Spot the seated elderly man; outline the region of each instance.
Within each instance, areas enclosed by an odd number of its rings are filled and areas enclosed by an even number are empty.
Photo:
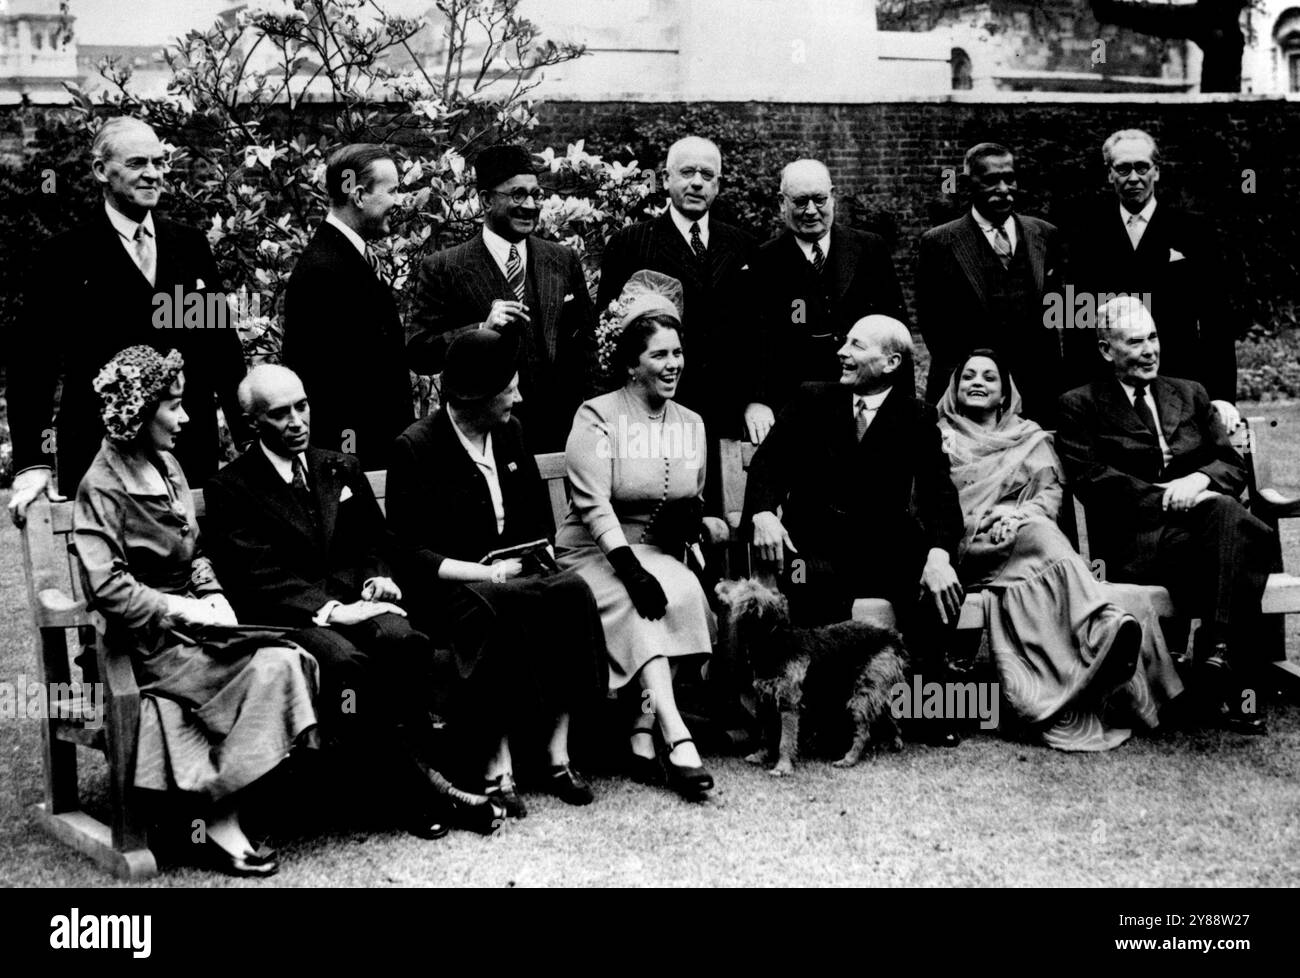
[[[1062,395],[1058,447],[1070,485],[1090,512],[1089,533],[1094,557],[1104,560],[1109,580],[1164,585],[1180,607],[1190,609],[1202,619],[1194,656],[1206,689],[1214,691],[1216,709],[1225,698],[1224,725],[1241,733],[1266,734],[1264,719],[1256,715],[1255,696],[1243,691],[1263,591],[1279,550],[1274,531],[1246,511],[1237,498],[1246,485],[1245,464],[1232,445],[1204,387],[1199,382],[1160,376],[1160,342],[1153,319],[1138,299],[1122,296],[1105,303],[1098,312],[1098,347],[1113,373]]]
[[[367,766],[392,760],[408,823],[416,834],[430,839],[444,835],[451,819],[484,831],[499,823],[501,812],[488,799],[456,791],[429,764],[431,718],[425,706],[433,693],[433,649],[426,635],[410,627],[387,562],[388,535],[383,516],[356,457],[309,446],[312,412],[299,376],[282,366],[256,365],[237,390],[240,404],[255,425],[259,441],[213,478],[206,488],[207,522],[213,560],[228,583],[227,595],[243,620],[298,628],[291,636],[317,659],[322,673],[318,709],[323,734],[358,753]]]
[[[751,463],[745,498],[746,523],[753,523],[753,542],[761,560],[775,562],[795,620],[805,626],[849,619],[855,597],[880,597],[891,601],[917,673],[941,683],[947,671],[945,655],[958,621],[964,595],[950,560],[963,532],[962,516],[941,443],[934,409],[913,397],[910,376],[900,376],[899,366],[911,360],[912,340],[904,324],[886,315],[869,315],[855,322],[838,354],[841,369],[839,382],[806,384],[785,407]],[[949,719],[927,721],[925,740],[953,747],[959,741]]]

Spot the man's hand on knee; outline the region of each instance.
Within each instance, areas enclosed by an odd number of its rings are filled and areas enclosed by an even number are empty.
[[[1210,484],[1209,476],[1201,472],[1195,472],[1186,476],[1163,483],[1156,483],[1165,490],[1161,506],[1168,511],[1181,512],[1189,510],[1199,502],[1208,497],[1203,496]]]
[[[941,620],[945,625],[959,618],[964,597],[964,592],[957,575],[951,564],[948,553],[940,548],[932,548],[929,552],[921,577],[921,586],[934,602]]]

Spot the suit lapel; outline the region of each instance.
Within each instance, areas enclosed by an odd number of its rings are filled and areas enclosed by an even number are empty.
[[[1045,244],[1037,229],[1025,222],[1017,215],[1014,219],[1016,223],[1020,240],[1026,249],[1036,288],[1039,293],[1043,290],[1044,272]]]
[[[1117,379],[1112,376],[1101,384],[1099,398],[1107,407],[1106,413],[1119,422],[1128,436],[1145,444],[1158,446],[1158,441],[1155,435],[1143,424],[1127,394]]]
[[[671,256],[671,264],[683,272],[683,277],[691,280],[694,285],[702,281],[701,264],[673,222],[670,212],[665,212],[657,221],[655,232],[657,250]]]
[[[563,302],[561,291],[563,277],[558,265],[557,257],[549,248],[543,249],[536,238],[531,238],[529,245],[529,263],[532,267],[540,308],[539,312],[549,361],[554,361],[556,348],[559,316]]]
[[[122,238],[101,207],[99,214],[99,221],[104,253],[109,256],[110,263],[117,266],[116,272],[110,270],[108,276],[109,280],[116,280],[143,289],[153,288],[135,263],[134,259],[127,251]],[[156,236],[155,241],[158,258],[155,268],[156,281],[162,283],[161,269],[163,247]],[[158,235],[158,222],[155,218],[155,234]]]
[[[317,450],[308,449],[307,456],[309,474],[320,512],[323,542],[327,547],[333,536],[338,514],[339,500],[342,484],[333,466],[325,465],[326,456]]]
[[[293,495],[290,486],[282,480],[258,443],[254,442],[247,452],[254,453],[248,481],[256,496],[255,502],[276,514],[280,521],[294,528],[315,546],[319,545],[314,528],[304,517],[302,510]]]
[[[833,226],[831,231],[830,254],[829,258],[832,268],[834,284],[833,297],[837,299],[842,298],[847,292],[853,281],[856,272],[859,256],[857,249],[851,246],[849,237],[841,233]]]
[[[953,254],[983,306],[988,304],[988,295],[984,285],[982,270],[983,256],[980,250],[989,248],[980,228],[969,212],[953,234]]]
[[[1187,414],[1181,391],[1177,386],[1158,376],[1151,387],[1156,400],[1160,427],[1167,443],[1172,446],[1174,433]]]

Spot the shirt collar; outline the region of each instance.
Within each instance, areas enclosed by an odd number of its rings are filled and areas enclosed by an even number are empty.
[[[131,219],[117,210],[105,200],[104,205],[106,213],[111,224],[119,234],[128,241],[133,241],[138,227],[143,226],[148,234],[156,238],[156,233],[151,211],[147,213],[143,221],[137,222]]]
[[[812,249],[814,242],[807,241],[796,236],[795,240],[805,257],[811,262],[812,258]],[[831,234],[829,228],[826,233],[819,239],[815,243],[820,246],[824,258],[829,258],[829,254]]]
[[[481,227],[484,242],[489,251],[500,266],[504,269],[508,261],[509,251],[512,245],[516,248],[521,262],[527,266],[527,237],[518,242],[511,242],[498,234],[485,224]]]
[[[476,464],[490,468],[495,470],[495,465],[492,446],[492,437],[490,432],[485,436],[483,453],[480,453],[476,446],[470,441],[457,425],[449,411],[447,417],[456,436],[471,458]]]
[[[364,258],[367,254],[367,246],[365,241],[351,228],[332,212],[325,217],[325,223],[333,226],[341,232]]]
[[[701,239],[707,248],[709,237],[709,216],[708,212],[697,219],[688,218],[675,208],[670,202],[669,211],[673,222],[688,244],[690,243],[690,228],[693,223],[698,223]]]
[[[997,227],[989,221],[972,205],[970,213],[981,229],[986,235]],[[1008,215],[1004,222],[1000,225],[1007,233],[1010,238],[1014,234],[1014,215]]]
[[[1149,224],[1156,207],[1156,197],[1153,193],[1145,205],[1136,215],[1141,218],[1139,225]],[[1127,227],[1130,217],[1135,216],[1121,205],[1119,207],[1122,220]]]
[[[292,459],[284,457],[270,450],[260,439],[258,445],[282,480],[287,484],[291,484],[293,477]],[[305,480],[307,477],[308,468],[305,453],[298,453],[297,457],[302,463]]]
[[[860,401],[865,401],[868,410],[877,411],[892,391],[892,386],[882,391],[871,394],[854,394],[854,399],[853,406],[855,415]]]
[[[1134,403],[1136,399],[1136,389],[1133,385],[1123,381],[1119,381],[1120,385],[1126,393],[1130,403]],[[1154,380],[1145,386],[1145,392],[1150,395]]]

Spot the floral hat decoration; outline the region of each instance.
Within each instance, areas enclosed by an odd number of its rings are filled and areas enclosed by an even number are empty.
[[[648,315],[662,315],[681,323],[684,313],[684,289],[679,279],[651,270],[643,269],[634,273],[628,280],[617,299],[613,300],[600,316],[596,331],[597,346],[600,368],[607,377],[613,376],[614,355],[618,337],[624,327],[637,318]]]
[[[146,410],[160,401],[183,368],[183,357],[174,348],[164,356],[148,344],[124,348],[102,367],[93,381],[93,387],[101,400],[101,416],[108,438],[115,443],[124,444],[132,442],[138,434],[144,422]]]

